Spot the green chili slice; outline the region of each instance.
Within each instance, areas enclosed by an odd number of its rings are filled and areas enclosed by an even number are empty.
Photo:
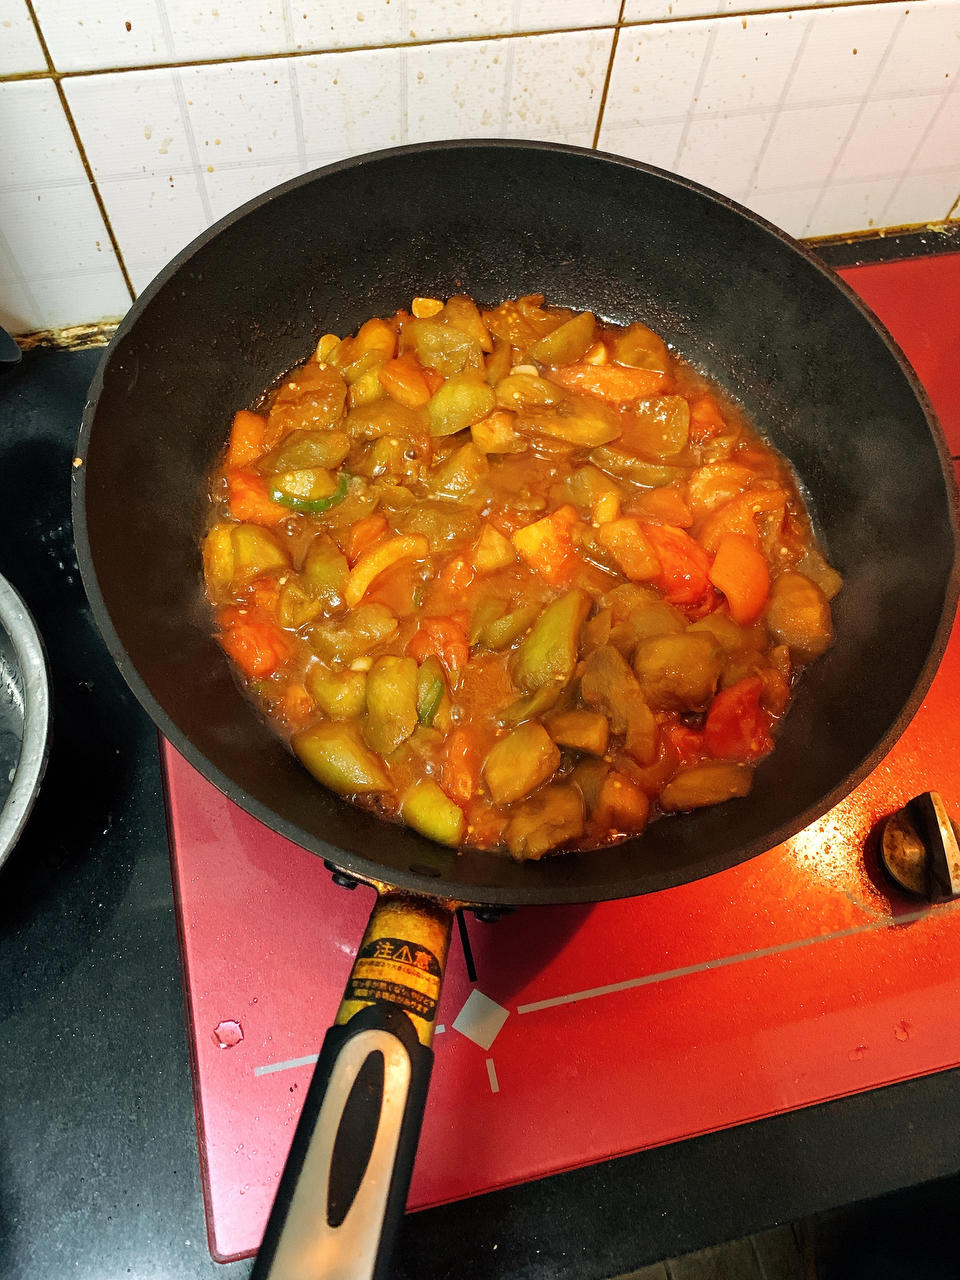
[[[270,490],[270,496],[272,500],[299,512],[309,514],[320,514],[339,504],[346,498],[350,476],[342,470],[339,475],[339,482],[334,493],[321,497],[309,497],[309,490],[301,495],[281,486],[286,476],[275,477],[275,481]],[[304,476],[305,472],[297,472],[290,475]]]

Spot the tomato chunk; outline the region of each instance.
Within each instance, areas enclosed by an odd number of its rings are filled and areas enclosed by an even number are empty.
[[[406,653],[420,662],[430,655],[437,656],[449,672],[464,668],[469,660],[469,645],[467,636],[468,616],[459,612],[449,616],[434,616],[421,618],[418,630],[406,646]]]
[[[662,591],[667,602],[680,608],[691,617],[703,616],[716,608],[716,594],[709,578],[711,560],[705,549],[680,527],[642,522],[642,527],[660,562],[660,573],[654,580]]]
[[[741,626],[749,626],[759,617],[767,601],[770,588],[770,576],[766,558],[748,537],[735,533],[726,533],[720,538],[713,564],[709,572],[710,580],[726,597],[731,617]]]
[[[248,678],[260,678],[270,675],[286,661],[290,653],[289,643],[285,634],[278,625],[251,612],[245,615],[239,609],[221,610],[218,620],[223,628],[220,637],[220,643],[229,656]]]
[[[230,468],[246,468],[266,451],[267,420],[260,415],[247,410],[240,410],[235,415],[230,435],[225,464]]]
[[[453,799],[464,803],[470,801],[479,791],[479,771],[480,767],[479,750],[475,735],[466,727],[457,728],[448,738],[441,768],[441,781],[445,790]]]
[[[262,477],[251,469],[238,469],[227,474],[228,502],[231,512],[239,521],[270,526],[276,525],[290,516],[290,509],[271,500]]]
[[[763,683],[758,677],[748,677],[717,694],[708,712],[704,728],[703,740],[706,748],[714,758],[746,762],[756,760],[769,753],[774,746],[770,731],[770,718],[760,705]]]
[[[632,368],[609,364],[603,365],[580,363],[569,365],[553,370],[549,377],[561,386],[615,403],[626,403],[653,395],[662,390],[666,382],[664,372],[642,368]]]

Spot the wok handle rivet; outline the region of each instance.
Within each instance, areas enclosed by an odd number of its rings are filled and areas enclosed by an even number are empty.
[[[508,906],[478,906],[471,909],[472,913],[477,920],[483,923],[493,924],[499,921],[503,915],[508,914],[515,909]]]
[[[360,882],[355,878],[340,869],[330,862],[325,860],[324,866],[330,873],[333,881],[337,886],[349,890],[355,890]]]
[[[952,822],[939,792],[929,791],[915,797],[888,818],[884,825],[881,843],[881,860],[887,872],[897,884],[908,892],[937,903],[960,896],[960,845],[957,826]]]

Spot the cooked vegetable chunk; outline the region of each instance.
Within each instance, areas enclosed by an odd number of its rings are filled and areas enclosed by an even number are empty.
[[[615,360],[620,364],[663,372],[670,370],[670,358],[667,347],[662,338],[649,328],[641,323],[635,323],[628,326],[616,335],[612,345]]]
[[[604,715],[584,710],[574,710],[547,717],[546,726],[553,740],[559,745],[599,756],[604,754],[608,745],[610,733],[609,721]]]
[[[476,304],[471,298],[463,295],[455,295],[449,299],[438,315],[441,321],[458,329],[479,346],[486,353],[492,352],[494,348],[493,340]]]
[[[497,650],[507,648],[527,632],[540,614],[540,607],[534,602],[520,607],[488,622],[480,630],[476,642],[486,649]]]
[[[349,574],[349,567],[346,558],[326,535],[320,534],[313,539],[307,552],[302,573],[302,582],[304,589],[328,609],[339,607],[343,602],[344,592]]]
[[[564,507],[544,518],[516,530],[512,539],[516,549],[531,568],[552,583],[560,583],[567,574],[574,554],[570,527],[577,517],[573,508]]]
[[[710,633],[687,633],[680,635],[672,634],[648,638],[638,645],[634,658],[634,668],[646,701],[655,710],[704,711],[709,704],[715,691],[721,668],[720,651]]]
[[[517,424],[519,428],[559,439],[586,448],[607,444],[621,435],[622,425],[617,414],[595,400],[592,404],[587,397],[579,397],[540,407],[529,407],[520,411],[517,418]]]
[[[515,429],[516,416],[508,411],[496,411],[471,425],[471,434],[473,442],[480,451],[486,454],[506,454],[522,452],[527,448],[527,444]]]
[[[763,681],[758,677],[749,677],[717,693],[711,705],[704,727],[704,744],[709,752],[717,758],[748,762],[762,757],[772,750],[773,742],[769,730],[769,717],[761,708],[760,701],[763,690]]]
[[[580,838],[584,828],[584,806],[582,796],[578,788],[570,785],[557,785],[549,787],[520,806],[510,819],[506,834],[507,845],[512,857],[519,859],[538,859],[556,846]]]
[[[382,761],[364,745],[354,723],[319,723],[293,736],[292,748],[310,772],[325,785],[342,795],[379,793],[391,790],[391,782]]]
[[[660,562],[649,540],[645,535],[637,520],[628,517],[610,521],[601,526],[597,533],[597,541],[606,549],[617,566],[632,581],[645,581],[654,579],[660,572]]]
[[[340,465],[349,454],[351,439],[345,432],[337,430],[322,431],[314,430],[299,430],[290,435],[278,446],[259,460],[256,467],[261,473],[271,475],[311,468],[334,468]]]
[[[565,365],[580,360],[585,354],[593,342],[596,325],[595,317],[589,312],[585,312],[565,322],[531,345],[529,355],[541,364],[550,365]]]
[[[571,678],[577,661],[580,629],[590,607],[589,599],[585,592],[575,589],[562,596],[545,609],[518,650],[512,673],[515,682],[520,689],[533,690],[545,684],[564,684]]]
[[[729,799],[747,795],[752,785],[752,770],[748,765],[714,761],[710,761],[682,770],[663,788],[660,797],[661,806],[666,810],[687,810],[717,804]]]
[[[427,407],[430,420],[431,433],[435,436],[444,436],[452,434],[478,423],[493,411],[496,405],[496,397],[493,390],[479,374],[464,373],[447,379],[432,397]]]
[[[791,657],[802,662],[807,662],[821,655],[833,641],[833,630],[829,604],[821,588],[807,577],[798,573],[784,573],[773,583],[765,616],[767,627],[776,640],[789,646]]]
[[[669,461],[682,451],[687,445],[689,437],[690,409],[686,399],[678,394],[652,397],[638,401],[634,409],[633,419],[626,430],[625,440],[631,447],[652,458]]]
[[[289,556],[281,542],[267,530],[251,524],[241,524],[233,526],[230,538],[233,557],[233,577],[249,579],[274,570],[281,570],[289,566]]]
[[[731,616],[736,623],[746,626],[757,620],[766,604],[770,587],[770,576],[766,558],[747,536],[731,532],[720,537],[712,566],[709,573],[710,581],[725,595]]]
[[[479,487],[489,471],[489,464],[485,456],[472,441],[456,449],[436,471],[434,490],[438,497],[446,499],[464,499]]]
[[[650,800],[643,789],[619,772],[611,772],[603,779],[596,805],[596,816],[612,826],[634,834],[639,833],[645,827],[650,811]]]
[[[447,693],[447,685],[442,665],[436,655],[428,655],[420,666],[417,676],[417,712],[420,722],[427,726],[432,726]]]
[[[421,535],[407,535],[393,538],[372,548],[361,555],[351,571],[344,592],[347,605],[353,609],[359,603],[375,579],[398,562],[405,559],[422,560],[428,558],[429,548],[426,538]]]
[[[516,560],[516,552],[508,539],[491,524],[484,524],[477,544],[473,551],[472,561],[478,572],[489,573],[505,567]]]
[[[419,720],[418,709],[418,668],[414,658],[388,655],[377,659],[370,668],[366,683],[366,715],[362,727],[364,738],[371,747],[381,755],[389,755],[414,732]]]
[[[440,843],[455,846],[460,842],[465,825],[463,812],[444,792],[436,783],[427,778],[413,784],[402,796],[400,802],[400,815],[406,823],[422,834]]]
[[[527,795],[552,776],[560,761],[560,752],[546,730],[537,722],[527,721],[497,742],[488,753],[482,767],[483,778],[494,803],[498,805],[508,804]]]
[[[617,404],[624,404],[656,394],[664,385],[664,376],[658,371],[609,365],[594,365],[587,363],[574,363],[554,371],[552,376],[560,385]]]
[[[359,607],[342,619],[331,620],[317,623],[310,629],[308,640],[315,653],[326,663],[349,664],[394,635],[398,628],[397,618],[389,609],[379,604],[371,603]]]
[[[366,674],[361,671],[334,671],[318,663],[308,669],[305,680],[307,690],[321,711],[332,720],[354,719],[362,715],[366,705]]]
[[[412,348],[421,364],[445,377],[460,374],[466,369],[482,369],[482,350],[480,344],[454,325],[443,323],[435,319],[418,319],[406,324],[403,329],[403,341],[405,346]]]
[[[614,733],[624,734],[624,749],[640,764],[649,765],[656,756],[659,740],[659,734],[656,720],[633,673],[618,650],[612,646],[603,646],[590,654],[584,663],[581,673],[581,695],[585,703],[604,712]]]

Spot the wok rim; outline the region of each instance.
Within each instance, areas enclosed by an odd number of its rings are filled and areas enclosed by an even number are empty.
[[[98,366],[89,388],[81,421],[72,476],[72,519],[81,577],[99,631],[124,680],[162,735],[198,772],[239,807],[271,829],[363,883],[470,906],[513,907],[527,905],[589,904],[643,895],[708,878],[772,850],[828,813],[873,771],[901,737],[922,704],[939,667],[949,641],[960,595],[960,493],[945,435],[924,388],[895,338],[855,291],[809,248],[754,211],[695,181],[644,162],[598,150],[556,142],[502,138],[466,138],[407,144],[346,158],[299,175],[251,199],[210,226],[167,263],[128,309]],[[953,559],[934,638],[915,683],[886,732],[853,770],[824,796],[761,837],[745,842],[734,860],[727,854],[705,857],[694,876],[684,867],[675,875],[667,868],[645,873],[643,886],[633,878],[582,885],[534,885],[527,889],[498,885],[477,885],[390,867],[379,861],[341,849],[288,820],[250,794],[209,760],[162,708],[130,658],[114,626],[94,567],[86,516],[86,456],[100,395],[115,351],[159,293],[199,250],[247,215],[295,189],[322,178],[389,158],[465,149],[547,151],[638,171],[689,191],[736,214],[774,238],[816,272],[854,306],[888,349],[918,402],[936,448],[949,503]],[[588,851],[557,855],[589,857]]]

